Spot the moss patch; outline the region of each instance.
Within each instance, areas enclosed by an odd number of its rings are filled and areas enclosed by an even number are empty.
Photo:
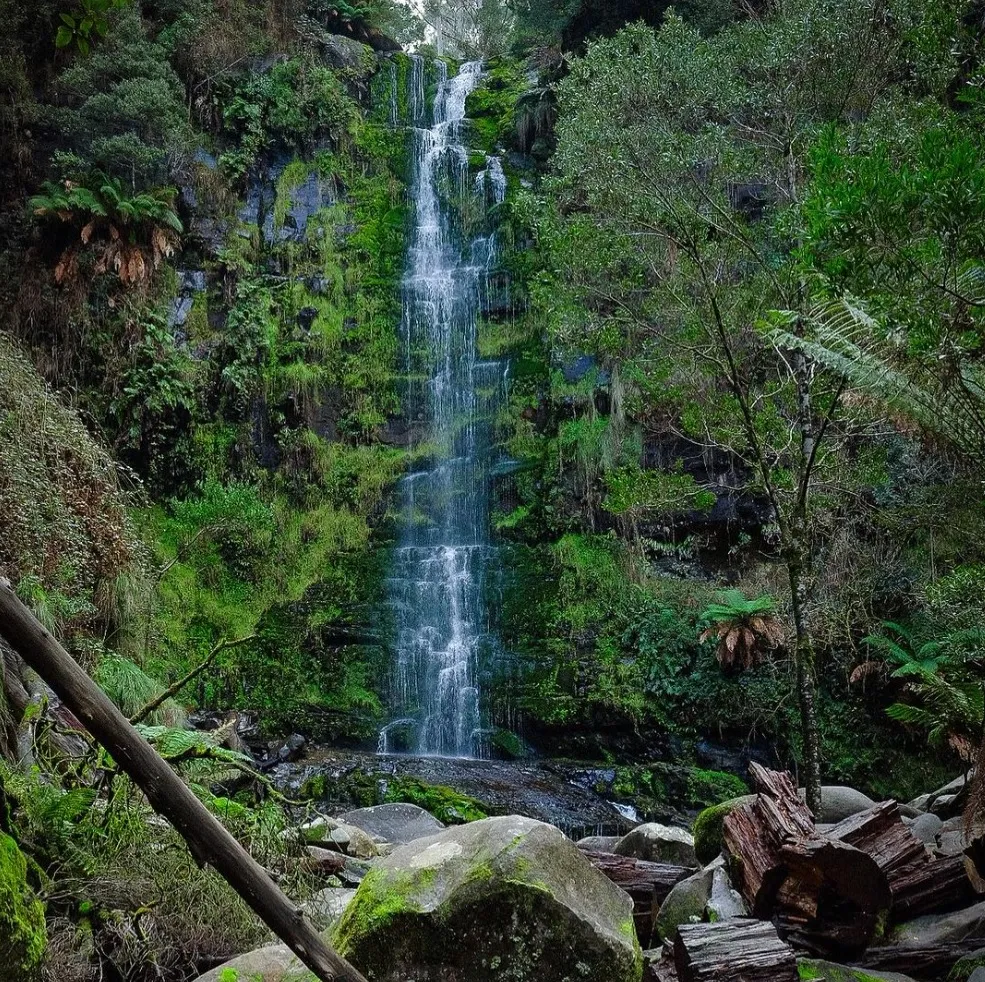
[[[692,831],[697,859],[703,864],[713,861],[723,849],[723,821],[733,808],[747,800],[745,797],[738,797],[712,806],[699,813],[693,825]]]
[[[47,940],[43,906],[33,895],[26,882],[26,860],[14,840],[0,832],[0,982],[26,982],[39,977]]]

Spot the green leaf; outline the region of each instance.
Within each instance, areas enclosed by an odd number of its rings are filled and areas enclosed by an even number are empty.
[[[60,26],[56,34],[55,42],[56,48],[64,48],[69,46],[72,42],[74,35],[70,29],[64,26]]]
[[[84,55],[88,55],[90,52],[90,45],[88,41],[85,37],[79,36],[77,39],[77,46],[79,51]]]
[[[67,13],[61,13],[60,18],[65,26],[66,26],[74,31],[77,23],[75,17]]]

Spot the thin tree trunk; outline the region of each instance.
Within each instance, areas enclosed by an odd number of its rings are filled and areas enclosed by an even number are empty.
[[[821,802],[820,751],[820,737],[817,710],[817,698],[814,649],[807,622],[806,603],[806,590],[803,578],[802,562],[799,556],[789,556],[787,566],[795,632],[794,657],[801,722],[803,780],[808,806],[817,818],[820,813]],[[797,550],[796,544],[792,544],[791,549]]]
[[[109,752],[117,764],[143,790],[155,811],[167,818],[184,839],[197,862],[212,865],[260,917],[322,982],[366,982],[365,978],[323,941],[296,907],[271,880],[266,872],[217,820],[101,690],[19,600],[8,582],[0,577],[0,633]]]

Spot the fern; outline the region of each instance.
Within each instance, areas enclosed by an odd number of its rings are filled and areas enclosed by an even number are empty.
[[[847,380],[853,386],[915,422],[925,430],[938,436],[981,465],[985,463],[985,369],[967,359],[957,359],[952,352],[942,352],[932,359],[902,358],[885,338],[886,331],[856,300],[844,298],[815,307],[805,318],[811,337],[800,336],[788,328],[800,318],[792,311],[773,311],[769,335],[776,347],[799,351]],[[956,280],[958,288],[968,291],[966,302],[976,305],[985,302],[985,267],[968,265]]]
[[[247,755],[218,745],[211,739],[208,732],[160,726],[137,725],[138,732],[151,743],[161,756],[173,764],[193,760],[206,760],[237,765],[249,764],[251,760]]]

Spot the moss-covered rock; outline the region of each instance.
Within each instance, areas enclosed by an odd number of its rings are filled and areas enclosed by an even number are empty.
[[[695,854],[702,864],[709,864],[721,853],[723,846],[723,823],[725,818],[733,808],[754,799],[754,796],[748,795],[729,800],[705,809],[699,813],[694,822],[692,830]]]
[[[878,972],[841,965],[825,961],[809,959],[801,959],[798,964],[798,973],[801,980],[818,980],[818,982],[912,982],[909,976],[893,973]]]
[[[573,982],[580,979],[604,979],[608,982],[639,982],[643,963],[633,927],[631,900],[592,867],[575,846],[553,827],[524,817],[490,818],[410,843],[395,851],[367,876],[332,936],[337,949],[374,982],[399,982],[411,977],[418,982],[450,982],[466,978],[473,982],[517,982],[535,978],[540,982]]]
[[[34,896],[26,882],[26,860],[13,838],[0,832],[0,982],[28,982],[39,977],[47,941],[43,906]]]

